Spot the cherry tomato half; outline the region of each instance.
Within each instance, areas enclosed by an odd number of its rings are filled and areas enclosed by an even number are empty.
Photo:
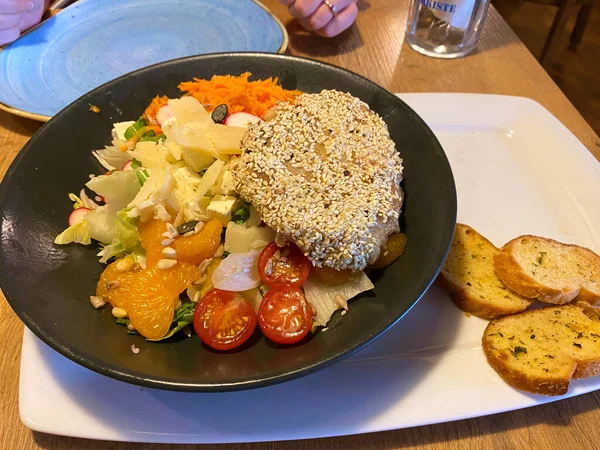
[[[250,304],[238,293],[216,289],[210,289],[196,307],[194,313],[194,329],[202,341],[207,345],[217,350],[229,350],[237,347],[247,341],[256,328],[257,320],[256,314]]]
[[[265,295],[258,310],[258,322],[264,334],[271,340],[277,343],[284,344],[291,344],[301,341],[309,332],[312,325],[313,310],[306,300],[304,294],[297,288],[284,288],[270,290]]]
[[[259,256],[258,265],[259,274],[264,283],[272,288],[287,287],[298,287],[302,285],[307,278],[311,269],[311,264],[309,260],[295,244],[289,244],[283,247],[279,247],[274,241],[264,248]]]

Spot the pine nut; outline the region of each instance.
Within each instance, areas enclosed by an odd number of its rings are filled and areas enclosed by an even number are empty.
[[[177,261],[173,259],[162,259],[157,262],[157,267],[162,270],[170,269],[170,268],[174,267],[177,263]]]
[[[121,272],[128,272],[133,267],[134,263],[134,261],[130,258],[124,258],[120,260],[119,260],[116,265],[117,270]]]
[[[164,247],[162,250],[162,255],[169,259],[176,259],[177,255],[175,249],[174,249],[171,247]]]
[[[127,313],[126,310],[120,307],[114,307],[112,310],[112,315],[116,318],[125,318],[127,317]]]

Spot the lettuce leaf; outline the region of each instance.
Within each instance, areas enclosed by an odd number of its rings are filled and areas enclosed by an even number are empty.
[[[136,195],[128,205],[129,210],[128,217],[143,217],[143,220],[149,219],[156,215],[159,218],[164,221],[170,221],[170,215],[166,212],[165,205],[171,194],[173,187],[173,178],[168,170],[155,168],[153,169],[146,169],[149,175],[144,184]]]
[[[95,158],[99,161],[102,166],[108,170],[122,169],[123,166],[131,159],[129,155],[125,152],[120,151],[117,147],[113,146],[107,146],[105,149],[93,151],[92,153]]]
[[[115,224],[116,220],[116,211],[107,205],[104,205],[85,215],[85,219],[89,226],[91,238],[104,244],[110,244],[116,236]]]
[[[95,192],[100,196],[104,197],[106,203],[112,206],[115,212],[122,209],[135,198],[140,189],[140,185],[137,179],[135,171],[116,171],[109,175],[103,175],[95,177],[88,181],[86,185],[89,189]]]
[[[96,255],[100,257],[100,263],[107,263],[113,257],[120,257],[133,252],[139,250],[140,238],[137,226],[137,219],[127,217],[128,210],[125,209],[118,212],[115,219],[113,232],[115,236],[109,244],[104,246],[102,250]]]
[[[342,303],[347,301],[353,298],[362,292],[369,290],[374,289],[374,286],[364,272],[359,272],[343,284],[334,286],[327,284],[314,275],[310,275],[303,286],[306,299],[312,306],[315,311],[315,315],[314,320],[318,326],[325,326],[335,311],[342,308],[342,305],[334,300],[337,296],[341,296]]]
[[[54,243],[59,245],[63,245],[71,243],[79,243],[85,245],[87,245],[91,243],[90,229],[88,224],[85,218],[75,225],[69,227],[61,233],[55,238]]]
[[[84,189],[81,189],[79,196],[69,192],[69,198],[73,203],[73,209],[77,209],[83,207],[94,210],[100,206],[97,204],[87,196]]]

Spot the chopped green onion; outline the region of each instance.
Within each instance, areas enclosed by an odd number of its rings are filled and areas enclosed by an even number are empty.
[[[133,157],[131,166],[134,170],[142,167],[142,163],[138,160],[134,158]]]
[[[235,211],[232,217],[232,221],[238,225],[242,224],[246,222],[250,216],[250,212],[248,207],[245,205]]]
[[[149,136],[145,135],[140,138],[139,142],[157,142],[161,139],[159,137],[153,136]]]
[[[149,176],[148,172],[145,169],[141,170],[140,171],[139,169],[135,171],[140,186],[143,186],[145,182]]]
[[[140,117],[134,124],[127,128],[127,129],[124,134],[125,139],[129,140],[130,139],[134,137],[140,129],[146,126],[147,126],[147,124],[144,118]]]

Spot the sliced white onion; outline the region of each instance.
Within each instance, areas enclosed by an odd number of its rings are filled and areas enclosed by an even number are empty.
[[[211,280],[214,287],[224,290],[238,292],[243,292],[258,287],[261,281],[258,271],[257,265],[259,252],[255,250],[248,253],[232,253],[224,259],[214,271]]]

